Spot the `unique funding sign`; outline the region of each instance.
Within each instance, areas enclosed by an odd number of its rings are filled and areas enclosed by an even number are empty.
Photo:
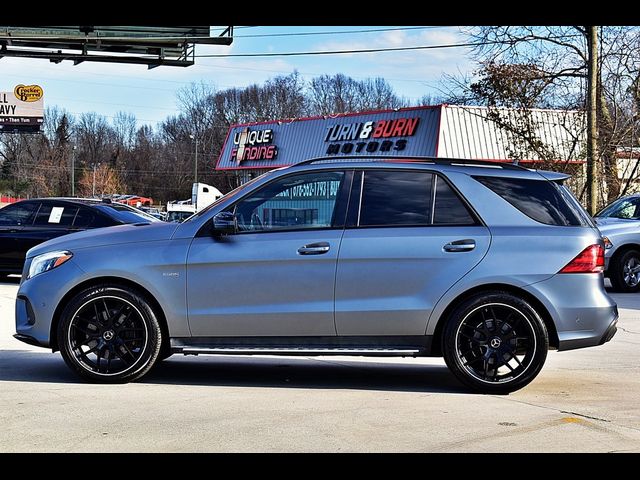
[[[234,134],[233,139],[234,148],[231,151],[231,159],[236,161],[238,165],[247,160],[272,160],[276,158],[278,153],[277,146],[273,144],[274,133],[272,129],[254,130],[247,128]]]
[[[7,132],[11,133],[18,132],[38,132],[43,121],[44,110],[43,89],[37,85],[21,85],[16,86],[13,91],[8,92],[0,91],[0,132]]]

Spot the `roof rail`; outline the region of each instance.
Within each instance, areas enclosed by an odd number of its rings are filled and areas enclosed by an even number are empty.
[[[316,157],[291,165],[292,167],[302,165],[325,162],[330,163],[338,163],[348,161],[364,162],[373,161],[382,161],[426,163],[431,163],[441,165],[459,165],[463,166],[468,165],[501,167],[502,168],[512,170],[528,170],[527,168],[513,163],[509,163],[483,160],[447,158],[428,156],[408,156],[396,155],[398,156],[382,155],[352,156],[343,156],[339,157],[331,156]]]

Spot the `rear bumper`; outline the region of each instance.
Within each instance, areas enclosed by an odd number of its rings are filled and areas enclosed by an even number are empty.
[[[617,305],[604,289],[604,280],[601,274],[559,274],[547,280],[530,285],[524,288],[543,303],[551,315],[557,331],[559,343],[558,350],[568,350],[601,345],[611,339],[615,333],[618,316]]]
[[[599,344],[600,345],[604,344],[611,340],[615,335],[617,331],[617,326],[618,318],[616,318],[611,324],[603,336]]]

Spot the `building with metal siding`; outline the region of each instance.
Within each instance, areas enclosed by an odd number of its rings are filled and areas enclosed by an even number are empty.
[[[585,156],[585,115],[583,111],[571,110],[531,109],[526,111],[506,108],[491,108],[472,106],[441,105],[437,156],[442,157],[507,161],[516,159],[523,162],[535,162],[552,158],[557,161],[576,163],[583,163]],[[539,141],[541,145],[535,148],[521,136],[519,132],[530,132],[530,137]]]
[[[230,129],[216,165],[216,170],[259,171],[291,165],[310,158],[325,156],[339,157],[349,155],[427,156],[504,161],[536,162],[551,157],[556,161],[576,163],[584,163],[584,112],[576,111],[531,109],[526,112],[514,109],[467,106],[438,105],[388,110],[234,125]],[[527,131],[537,142],[525,142],[517,131]]]

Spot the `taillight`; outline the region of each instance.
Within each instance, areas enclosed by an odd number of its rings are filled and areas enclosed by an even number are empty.
[[[559,273],[599,273],[604,271],[604,266],[605,262],[604,255],[604,248],[597,243],[586,248],[563,268]]]

